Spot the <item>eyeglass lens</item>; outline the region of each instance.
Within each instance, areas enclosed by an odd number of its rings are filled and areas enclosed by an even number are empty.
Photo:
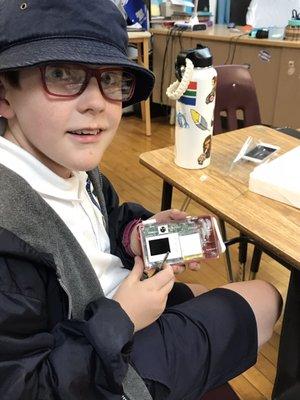
[[[44,71],[44,82],[50,94],[60,96],[74,96],[81,93],[87,85],[91,75],[96,76],[98,83],[101,87],[102,93],[108,99],[119,101],[126,101],[130,99],[134,86],[134,76],[128,72],[116,69],[97,69],[87,69],[74,65],[46,65]]]

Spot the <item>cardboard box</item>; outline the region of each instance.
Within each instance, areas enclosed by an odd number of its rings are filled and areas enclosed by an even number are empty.
[[[258,166],[250,173],[249,186],[249,190],[259,194],[295,207],[300,208],[300,146],[297,147],[269,162]]]

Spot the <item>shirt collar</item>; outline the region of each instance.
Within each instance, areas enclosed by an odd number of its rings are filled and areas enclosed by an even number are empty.
[[[0,136],[0,163],[17,173],[31,185],[33,189],[43,195],[60,199],[76,201],[80,200],[87,181],[87,173],[82,171],[79,172],[75,171],[70,178],[66,179],[59,176],[48,168],[33,156],[19,146]]]

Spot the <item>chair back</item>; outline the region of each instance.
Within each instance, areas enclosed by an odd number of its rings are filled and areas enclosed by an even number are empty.
[[[258,100],[255,87],[247,65],[221,65],[219,66],[215,66],[217,73],[216,102],[214,114],[214,134],[217,134],[261,123]],[[243,117],[241,121],[238,117],[241,113]],[[224,119],[224,111],[225,113],[225,122]]]

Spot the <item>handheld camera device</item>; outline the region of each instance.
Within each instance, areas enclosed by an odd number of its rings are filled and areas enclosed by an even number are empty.
[[[152,268],[160,268],[166,254],[168,253],[167,263],[171,264],[183,264],[188,261],[198,261],[202,259],[213,258],[218,258],[221,252],[225,251],[225,246],[222,240],[218,226],[215,218],[211,216],[204,216],[200,217],[187,217],[186,219],[177,221],[171,221],[167,223],[157,223],[154,219],[144,221],[139,228],[142,249],[145,267],[149,269]]]
[[[242,157],[243,159],[257,163],[261,163],[271,156],[278,150],[279,150],[279,146],[271,145],[273,144],[263,143],[258,143],[255,147],[245,153]]]

